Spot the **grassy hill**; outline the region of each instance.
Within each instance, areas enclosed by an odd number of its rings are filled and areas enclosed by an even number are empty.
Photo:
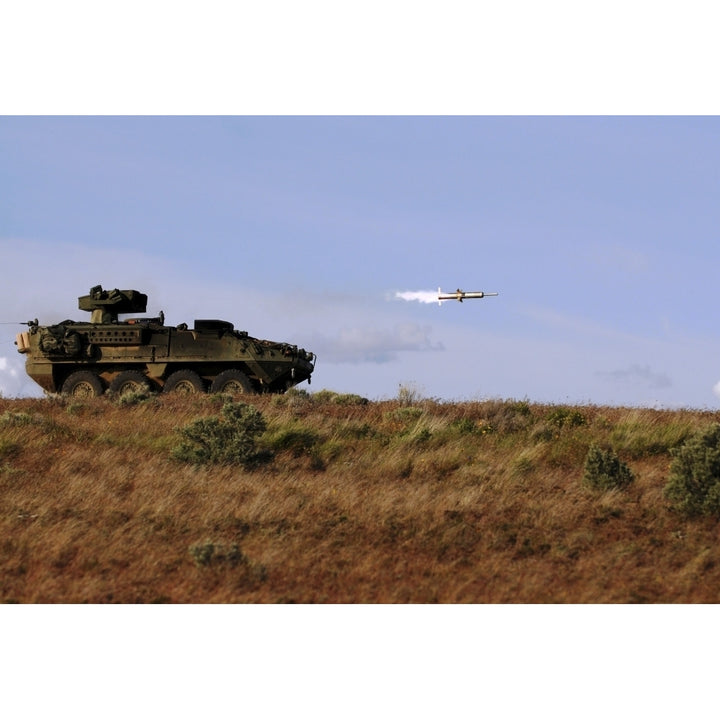
[[[265,426],[249,456],[221,464],[189,462],[180,428],[209,429],[229,400],[218,396],[104,398],[79,402],[63,398],[0,400],[0,601],[28,603],[234,602],[411,603],[534,603],[717,602],[720,598],[720,555],[717,519],[684,517],[670,506],[664,494],[673,449],[720,419],[714,412],[536,405],[514,401],[440,403],[401,392],[396,400],[376,402],[325,392],[242,398],[259,412]],[[635,478],[625,489],[595,490],[583,483],[585,460],[592,445],[613,449]]]

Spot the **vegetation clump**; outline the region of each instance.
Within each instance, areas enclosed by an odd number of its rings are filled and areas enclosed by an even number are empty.
[[[634,476],[628,465],[620,460],[616,453],[611,449],[605,450],[594,444],[589,449],[585,462],[583,480],[584,484],[596,490],[624,489],[633,482]]]
[[[281,429],[272,439],[272,446],[277,451],[290,451],[296,457],[303,455],[310,455],[321,439],[317,432],[310,429],[298,427],[289,427]]]
[[[412,406],[420,402],[423,398],[419,389],[412,383],[407,384],[401,384],[398,389],[397,400],[402,406]]]
[[[0,437],[0,460],[4,460],[12,457],[16,455],[20,452],[21,447],[19,443]]]
[[[197,567],[205,567],[213,565],[226,564],[231,567],[235,567],[242,563],[246,563],[248,560],[237,544],[226,545],[206,540],[206,541],[194,544],[189,547],[189,552],[194,562]]]
[[[314,401],[321,404],[325,403],[344,406],[367,405],[370,400],[357,394],[351,393],[339,393],[329,390],[320,390],[312,395]]]
[[[236,578],[248,588],[255,587],[267,579],[267,569],[263,564],[251,560],[236,543],[220,543],[209,540],[193,544],[189,548],[189,553],[196,567],[201,570],[212,569],[217,571],[230,570],[236,572]]]
[[[720,423],[715,423],[708,428],[694,435],[678,448],[671,450],[673,458],[670,468],[670,475],[665,488],[665,495],[671,502],[675,510],[690,516],[720,516]]]
[[[586,419],[583,413],[577,409],[560,406],[549,411],[546,417],[547,422],[559,428],[569,427],[572,428],[586,425]]]
[[[262,415],[255,407],[242,403],[229,402],[223,406],[220,417],[214,416],[197,420],[178,430],[181,437],[180,443],[173,448],[173,457],[178,460],[197,464],[250,465],[260,458],[255,445],[258,438],[266,429],[266,422]]]
[[[660,423],[657,418],[649,420],[638,411],[632,411],[626,419],[613,427],[609,439],[613,446],[621,448],[624,454],[633,459],[640,459],[660,455],[667,454],[687,441],[693,434],[692,424],[689,420],[681,417],[671,421]]]
[[[119,407],[136,405],[146,401],[155,399],[155,395],[150,390],[144,389],[140,389],[136,390],[132,390],[122,393],[117,396],[116,402]]]
[[[273,404],[279,406],[300,407],[311,405],[313,401],[313,396],[307,390],[300,388],[290,388],[286,393],[273,396]]]
[[[25,412],[17,412],[5,411],[0,418],[0,427],[19,427],[42,423],[43,421],[42,417],[37,417]]]

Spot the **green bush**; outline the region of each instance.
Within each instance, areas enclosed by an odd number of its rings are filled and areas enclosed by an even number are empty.
[[[0,460],[4,460],[16,456],[21,451],[21,445],[13,441],[0,437]]]
[[[217,543],[210,540],[206,540],[189,546],[189,553],[196,567],[204,572],[231,572],[236,581],[248,589],[255,587],[266,580],[268,575],[266,566],[249,558],[236,543],[231,544]]]
[[[34,416],[24,412],[15,412],[5,411],[0,418],[0,427],[19,427],[31,425],[42,424],[44,420],[41,416]]]
[[[242,563],[247,563],[247,558],[236,543],[228,546],[207,540],[203,542],[194,544],[189,547],[189,552],[194,562],[197,567],[205,567],[213,565],[227,564],[233,568]]]
[[[256,450],[256,439],[266,430],[266,423],[260,412],[252,406],[242,403],[229,402],[223,406],[220,417],[210,417],[197,420],[178,430],[182,441],[172,451],[173,456],[180,461],[202,464],[210,463],[230,465],[235,464],[248,465],[258,460],[259,456]]]
[[[314,430],[304,428],[289,427],[291,428],[284,428],[271,438],[270,443],[273,449],[278,452],[289,451],[296,457],[303,455],[310,455],[320,441],[320,436]]]
[[[670,475],[664,490],[666,496],[671,502],[675,510],[687,515],[720,515],[720,424],[716,423],[707,429],[691,437],[681,447],[670,450],[673,458],[670,468]]]
[[[634,481],[634,475],[630,469],[617,455],[612,449],[604,450],[596,445],[591,445],[586,457],[583,480],[584,484],[594,489],[599,490],[624,489]]]
[[[450,428],[455,432],[460,435],[473,434],[479,430],[478,424],[469,418],[464,417],[455,420],[450,423]]]
[[[289,389],[283,394],[278,394],[272,396],[272,404],[280,407],[301,408],[310,406],[313,401],[314,395],[311,395],[306,389],[293,387]]]
[[[394,421],[408,422],[416,420],[424,415],[425,411],[421,408],[417,407],[400,407],[386,412],[384,416],[387,420]]]
[[[151,391],[144,389],[137,390],[129,390],[118,395],[115,402],[120,407],[133,406],[155,398],[155,396]]]
[[[493,431],[503,434],[514,433],[527,428],[532,418],[532,414],[528,403],[495,399],[484,401],[481,407],[482,416],[485,421],[485,425],[491,427]]]
[[[582,412],[576,409],[561,406],[551,409],[546,416],[546,421],[551,424],[559,428],[568,427],[578,427],[586,425],[586,419]]]
[[[319,404],[332,404],[345,406],[364,405],[369,404],[369,399],[353,393],[339,393],[329,390],[323,389],[312,394],[312,399]]]

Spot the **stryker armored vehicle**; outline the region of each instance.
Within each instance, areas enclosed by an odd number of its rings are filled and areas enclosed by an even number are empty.
[[[91,313],[89,322],[66,320],[56,325],[40,326],[37,320],[27,322],[28,330],[17,335],[18,352],[26,355],[26,370],[29,376],[46,391],[79,397],[101,396],[106,390],[119,394],[139,390],[187,393],[282,393],[291,387],[306,380],[310,382],[316,359],[315,355],[290,344],[257,339],[235,329],[232,323],[215,319],[195,320],[191,330],[184,322],[176,327],[164,325],[164,314],[154,318],[117,319],[121,314],[146,312],[148,296],[135,290],[104,290],[99,284],[79,299],[79,309]]]

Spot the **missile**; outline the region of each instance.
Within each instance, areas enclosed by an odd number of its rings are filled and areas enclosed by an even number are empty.
[[[495,292],[470,291],[466,292],[458,288],[455,292],[443,294],[440,288],[438,288],[438,304],[441,305],[443,301],[450,300],[456,300],[461,302],[465,299],[479,299],[490,296],[498,296],[499,293]]]

